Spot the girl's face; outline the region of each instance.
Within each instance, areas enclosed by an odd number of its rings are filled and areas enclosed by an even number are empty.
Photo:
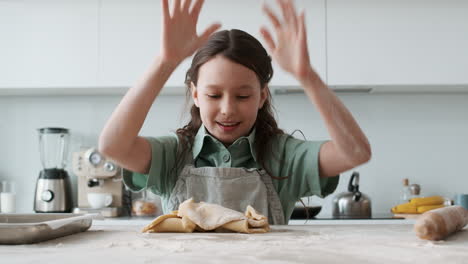
[[[259,80],[253,71],[242,65],[233,62],[223,56],[219,55],[204,63],[199,69],[197,87],[192,82],[192,95],[195,104],[200,110],[201,119],[208,132],[226,145],[230,144],[240,137],[248,135],[256,120],[258,111],[263,105],[267,97],[266,88],[261,89]]]

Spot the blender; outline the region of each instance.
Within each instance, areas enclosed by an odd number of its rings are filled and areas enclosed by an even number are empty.
[[[64,128],[48,127],[38,129],[39,135],[39,147],[40,157],[43,168],[40,172],[36,185],[34,200],[34,210],[38,213],[64,213],[71,212],[72,206],[72,197],[70,180],[68,174],[65,170],[69,136],[69,130]]]

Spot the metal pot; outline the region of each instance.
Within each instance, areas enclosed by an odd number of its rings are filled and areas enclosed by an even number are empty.
[[[348,192],[341,193],[336,196],[333,201],[333,217],[336,218],[346,219],[353,218],[371,218],[372,215],[371,210],[371,202],[369,197],[359,191],[359,172],[353,172],[348,185]]]

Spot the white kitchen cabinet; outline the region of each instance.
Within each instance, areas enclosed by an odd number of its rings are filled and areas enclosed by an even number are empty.
[[[99,69],[98,82],[99,86],[108,87],[128,87],[134,84],[144,73],[149,66],[159,49],[160,21],[161,12],[160,7],[160,1],[143,0],[141,1],[117,0],[102,0],[99,15],[100,24],[99,47]]]
[[[21,1],[0,1],[0,90],[13,89],[17,90],[26,89],[61,88],[95,86],[97,79],[97,52],[98,30],[97,26],[98,18],[98,0],[83,0],[79,1],[69,0],[23,0]]]
[[[99,68],[98,85],[102,87],[130,87],[141,78],[160,50],[161,17],[161,1],[147,0],[136,1],[124,0],[102,0],[100,11]],[[206,0],[199,19],[198,30],[200,32],[213,22],[221,22],[224,29],[238,28],[248,32],[264,43],[260,36],[259,29],[262,24],[272,28],[266,16],[261,10],[261,1],[242,0],[234,1]],[[325,73],[326,69],[325,40],[325,0],[317,0],[311,1],[303,0],[296,2],[298,9],[306,8],[306,18],[308,25],[308,38],[312,64],[322,77],[326,78]],[[181,94],[185,92],[184,84],[185,74],[190,65],[191,57],[180,65],[167,82],[161,94]],[[293,86],[299,84],[294,78],[274,64],[275,73],[271,85],[275,87]],[[277,11],[275,1],[266,1],[271,4]]]
[[[9,94],[122,94],[142,77],[159,51],[161,11],[160,0],[81,0],[36,0],[0,1],[0,95]],[[468,49],[468,1],[452,0],[375,1],[371,0],[296,0],[298,10],[305,8],[311,62],[322,78],[333,88],[346,90],[350,88],[364,89],[377,87],[377,91],[397,92],[412,91],[447,91],[468,92]],[[261,1],[243,0],[206,0],[198,25],[199,32],[212,22],[219,21],[223,23],[223,29],[239,28],[252,34],[264,43],[259,33],[259,27],[264,24],[272,28],[267,18],[261,10]],[[167,82],[162,94],[183,94],[185,90],[183,82],[191,61],[189,57],[176,71]],[[273,62],[275,71],[271,84],[272,89],[297,88],[298,82]],[[265,0],[280,14],[274,0]]]
[[[328,85],[397,85],[420,85],[420,89],[427,85],[445,85],[468,84],[468,1],[454,0],[418,0],[408,1],[404,0],[386,1],[364,0],[327,0],[327,23]]]

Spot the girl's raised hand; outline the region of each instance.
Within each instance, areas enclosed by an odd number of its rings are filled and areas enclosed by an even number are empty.
[[[276,42],[267,28],[263,26],[261,27],[260,32],[266,43],[270,54],[277,63],[286,71],[292,74],[300,81],[305,79],[311,68],[309,57],[305,24],[304,11],[298,16],[296,13],[294,5],[292,0],[276,0],[281,9],[283,17],[282,22],[265,3],[263,6],[263,10],[267,15],[273,25],[274,30],[276,34]]]
[[[173,0],[172,11],[170,14],[168,0],[161,0],[162,4],[162,30],[161,51],[161,55],[164,60],[179,64],[186,58],[190,56],[201,46],[206,42],[211,34],[221,27],[221,24],[217,23],[211,25],[199,36],[197,35],[196,28],[199,15],[201,9],[204,1],[202,0],[196,0],[191,10],[190,9],[192,1],[190,0]]]

